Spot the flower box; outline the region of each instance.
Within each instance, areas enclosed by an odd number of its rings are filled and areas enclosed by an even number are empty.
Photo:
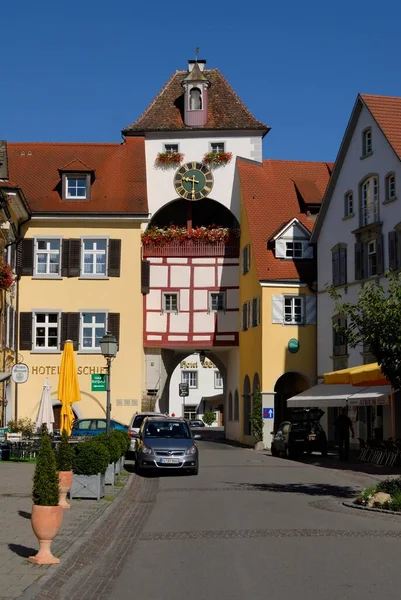
[[[155,162],[155,166],[159,168],[175,168],[180,165],[183,160],[184,156],[181,152],[160,152],[157,156]]]
[[[105,484],[108,485],[114,485],[116,472],[115,471],[115,463],[110,463],[107,468],[105,474]]]
[[[8,291],[14,283],[14,276],[12,268],[10,265],[4,262],[0,262],[0,289]]]
[[[232,152],[209,152],[204,155],[202,161],[204,164],[212,168],[216,168],[224,166],[228,164],[232,159]]]
[[[213,225],[207,227],[203,226],[188,230],[187,228],[174,225],[162,228],[158,227],[149,227],[142,235],[142,243],[144,246],[151,245],[163,246],[173,243],[181,243],[192,242],[190,243],[216,244],[223,243],[228,244],[232,241],[234,246],[239,237],[239,230]]]
[[[99,500],[105,496],[105,475],[100,473],[93,475],[78,475],[74,473],[70,494],[70,498],[86,498]]]

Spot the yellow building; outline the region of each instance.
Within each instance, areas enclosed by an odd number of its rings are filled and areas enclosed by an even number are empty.
[[[233,436],[250,445],[253,441],[251,419],[254,392],[259,389],[262,395],[264,426],[264,445],[270,447],[271,433],[288,415],[286,404],[287,398],[310,387],[316,380],[316,299],[315,294],[316,264],[315,249],[309,245],[310,233],[330,175],[330,166],[325,163],[313,163],[265,160],[262,164],[239,160],[238,164],[241,199],[241,263],[240,286],[241,325],[240,338],[240,387],[237,431],[232,427]]]
[[[57,428],[59,417],[57,394],[59,366],[65,340],[70,339],[74,342],[81,395],[81,401],[72,406],[77,417],[105,417],[106,392],[93,389],[100,385],[92,377],[104,373],[105,361],[100,352],[99,341],[106,331],[113,333],[119,341],[119,350],[112,364],[111,379],[111,417],[123,423],[128,423],[133,413],[141,408],[143,372],[141,269],[141,225],[147,221],[146,176],[143,138],[132,138],[121,144],[73,144],[39,143],[9,144],[8,152],[10,176],[19,182],[30,206],[32,217],[22,228],[23,239],[19,247],[19,269],[18,296],[19,300],[18,359],[29,367],[29,381],[14,386],[12,397],[13,415],[35,419],[45,378],[50,380]]]

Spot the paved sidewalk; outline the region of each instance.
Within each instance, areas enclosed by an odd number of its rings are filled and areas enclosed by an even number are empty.
[[[30,517],[32,504],[31,497],[32,480],[35,465],[31,463],[0,462],[0,600],[10,600],[16,598],[22,594],[26,588],[47,573],[49,567],[33,565],[27,562],[27,557],[37,553],[38,543],[32,531]],[[106,486],[106,498],[98,502],[90,500],[70,500],[71,509],[63,511],[63,522],[62,527],[52,546],[52,550],[56,556],[61,557],[76,539],[80,537],[103,512],[111,505],[113,500],[122,488]],[[121,482],[127,481],[125,476]]]

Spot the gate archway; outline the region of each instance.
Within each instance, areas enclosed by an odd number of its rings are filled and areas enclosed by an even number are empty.
[[[309,379],[303,374],[293,371],[295,372],[288,372],[282,375],[276,382],[274,390],[275,394],[274,428],[277,428],[280,424],[282,422],[289,419],[291,413],[287,406],[287,399],[308,389],[311,385]]]

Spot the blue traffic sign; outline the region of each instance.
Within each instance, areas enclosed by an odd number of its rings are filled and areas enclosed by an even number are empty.
[[[272,408],[263,408],[263,418],[268,419],[273,419],[274,417],[274,409]]]

